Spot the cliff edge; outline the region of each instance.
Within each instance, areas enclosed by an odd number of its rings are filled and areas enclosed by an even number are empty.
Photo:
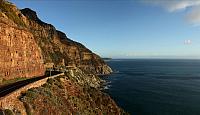
[[[91,74],[108,74],[112,72],[111,68],[96,54],[91,51],[83,45],[68,38],[65,33],[55,29],[55,27],[40,20],[37,15],[36,12],[28,8],[26,8],[21,10],[22,13],[28,20],[27,24],[31,32],[32,32],[37,43],[42,50],[43,57],[45,63],[54,63],[55,65],[54,64],[55,67],[64,66],[74,66],[79,68],[85,72]]]
[[[25,92],[21,92],[19,97],[14,95],[13,97],[6,100],[4,106],[0,105],[0,114],[9,114],[24,115],[28,114],[41,115],[66,115],[70,114],[95,115],[116,115],[127,114],[112,100],[110,96],[100,90],[100,87],[103,81],[96,75],[101,74],[110,74],[112,71],[110,67],[101,59],[101,57],[91,51],[83,45],[68,38],[63,32],[56,30],[54,26],[46,23],[40,20],[35,12],[28,8],[20,10],[13,4],[4,0],[0,0],[0,87],[3,80],[8,80],[22,78],[27,78],[44,75],[46,70],[52,68],[56,70],[62,71],[64,75],[51,79],[48,79],[47,83],[28,90]],[[5,97],[0,97],[2,101]]]

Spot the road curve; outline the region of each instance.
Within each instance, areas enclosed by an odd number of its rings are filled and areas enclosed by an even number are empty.
[[[21,81],[10,84],[5,85],[0,87],[0,98],[5,96],[10,93],[20,88],[36,81],[43,79],[47,77],[51,77],[46,75],[43,76],[37,77],[36,77]],[[51,76],[56,75],[61,73],[62,72],[55,71],[51,73],[52,75]]]

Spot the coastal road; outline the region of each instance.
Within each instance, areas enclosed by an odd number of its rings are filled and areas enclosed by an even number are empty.
[[[36,77],[21,81],[16,82],[11,84],[3,85],[5,86],[0,86],[0,97],[2,97],[20,88],[36,81],[43,79],[47,77],[51,77],[47,75],[43,75],[45,76]],[[62,73],[57,71],[52,71],[51,74],[51,76],[56,75]]]

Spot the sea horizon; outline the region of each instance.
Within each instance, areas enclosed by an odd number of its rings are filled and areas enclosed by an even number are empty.
[[[0,115],[14,114],[17,115],[75,115],[177,115],[200,115],[200,33],[200,0],[0,0]]]

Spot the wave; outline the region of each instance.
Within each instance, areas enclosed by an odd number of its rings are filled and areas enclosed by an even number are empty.
[[[112,73],[116,74],[121,72],[117,70],[116,70]]]
[[[112,85],[106,85],[105,87],[104,85],[104,90],[108,90]]]

